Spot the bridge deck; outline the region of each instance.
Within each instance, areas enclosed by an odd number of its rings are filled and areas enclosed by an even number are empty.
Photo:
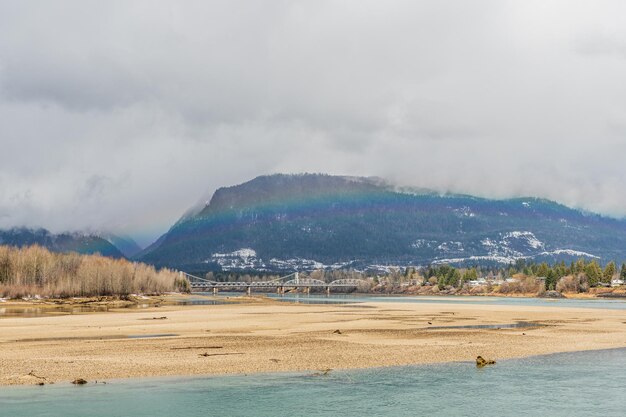
[[[347,288],[356,287],[358,284],[337,284],[329,283],[325,284],[311,283],[309,284],[305,283],[295,284],[287,283],[289,284],[266,282],[253,282],[249,283],[243,282],[225,282],[223,283],[191,283],[191,288],[249,288],[247,287],[256,288],[303,288],[307,287],[312,288]]]
[[[322,288],[328,290],[336,288],[356,288],[365,281],[351,278],[336,280],[328,283],[320,280],[309,278],[300,278],[297,272],[288,275],[271,281],[233,282],[218,282],[195,276],[181,271],[181,277],[186,276],[189,280],[192,289],[202,290],[226,288],[244,288],[249,290],[253,288],[268,288],[277,289],[281,291],[287,288],[292,289],[302,288],[308,290],[312,288]],[[288,280],[291,276],[296,278]]]

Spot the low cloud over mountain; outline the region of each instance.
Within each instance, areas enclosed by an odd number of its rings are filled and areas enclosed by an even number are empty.
[[[173,2],[133,0],[114,2],[64,0],[57,2],[2,1],[0,9],[0,227],[43,226],[55,231],[93,229],[130,234],[142,244],[149,244],[194,203],[199,194],[270,172],[321,172],[385,177],[398,184],[498,198],[532,195],[619,217],[625,216],[626,140],[626,31],[624,2],[519,1],[437,2],[393,1],[316,2],[306,1],[199,1]]]

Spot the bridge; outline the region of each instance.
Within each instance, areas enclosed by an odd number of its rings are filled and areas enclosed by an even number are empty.
[[[212,290],[214,294],[218,293],[220,289],[227,290],[245,290],[249,295],[253,289],[275,290],[279,294],[284,294],[286,290],[295,289],[301,289],[306,293],[310,293],[311,288],[315,288],[324,289],[328,295],[332,289],[347,288],[356,288],[361,284],[367,283],[360,279],[340,279],[328,283],[320,280],[309,278],[300,278],[297,272],[271,280],[246,282],[241,281],[235,282],[223,282],[213,281],[180,271],[181,276],[185,277],[189,280],[192,292],[206,292]]]

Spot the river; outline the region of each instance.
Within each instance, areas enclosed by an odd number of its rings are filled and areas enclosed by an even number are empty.
[[[274,417],[313,416],[481,416],[625,416],[623,397],[626,386],[626,349],[607,350],[558,354],[500,361],[495,365],[479,369],[472,363],[464,362],[433,365],[346,371],[334,370],[325,375],[314,375],[310,373],[262,374],[244,376],[189,378],[158,378],[109,381],[105,384],[73,386],[68,383],[38,387],[5,387],[0,389],[0,415],[8,417],[27,416],[151,416],[270,416]]]

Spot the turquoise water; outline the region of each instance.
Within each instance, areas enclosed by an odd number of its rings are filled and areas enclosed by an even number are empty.
[[[482,416],[626,416],[626,349],[548,355],[523,359],[500,361],[494,366],[477,369],[472,362],[348,371],[333,371],[325,376],[314,376],[310,373],[270,374],[246,376],[166,379],[160,378],[110,381],[105,385],[72,386],[68,383],[39,387],[10,387],[0,389],[0,415],[4,417],[31,416],[262,416],[280,417],[307,416]]]

